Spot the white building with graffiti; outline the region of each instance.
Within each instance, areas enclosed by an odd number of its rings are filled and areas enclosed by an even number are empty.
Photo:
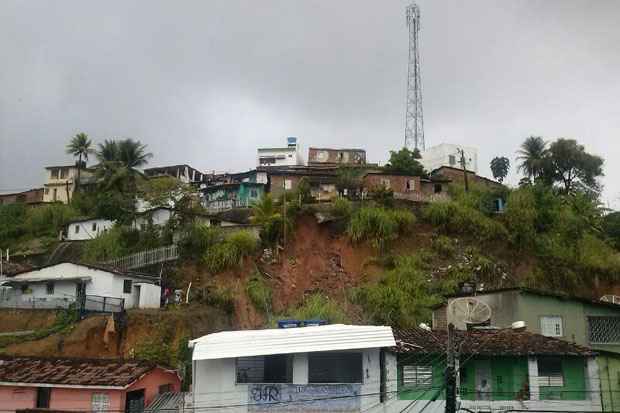
[[[384,350],[396,346],[391,327],[375,326],[323,325],[306,327],[222,332],[207,335],[189,342],[193,349],[193,386],[192,403],[194,408],[220,409],[231,412],[341,412],[382,411],[390,392],[390,377],[396,377],[397,372],[396,359],[392,353]]]

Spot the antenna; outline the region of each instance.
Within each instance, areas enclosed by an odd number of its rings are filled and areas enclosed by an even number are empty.
[[[452,301],[449,306],[449,313],[454,321],[459,324],[468,326],[482,324],[491,319],[492,310],[488,304],[474,297],[461,297]]]
[[[416,3],[411,3],[406,9],[406,22],[409,29],[408,75],[407,84],[406,120],[405,131],[405,147],[412,149],[425,150],[422,102],[422,90],[419,51],[420,10]]]

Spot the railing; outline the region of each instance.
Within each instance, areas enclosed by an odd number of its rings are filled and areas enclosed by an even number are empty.
[[[246,208],[250,207],[250,202],[247,200],[244,201],[240,200],[217,200],[215,201],[203,201],[203,205],[208,212],[214,213],[232,209],[237,208]]]
[[[426,194],[416,191],[410,192],[394,192],[394,198],[397,199],[408,200],[410,201],[427,203],[436,202],[446,201],[450,200],[449,194],[444,193],[430,194]]]
[[[127,270],[144,267],[159,263],[179,259],[178,245],[175,244],[167,246],[144,251],[105,262],[103,264],[119,269]]]

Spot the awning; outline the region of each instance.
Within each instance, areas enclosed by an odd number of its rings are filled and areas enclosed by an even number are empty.
[[[359,326],[336,324],[330,325],[279,329],[247,330],[224,332],[210,334],[190,341],[190,346],[194,347],[193,360],[217,359],[265,355],[361,349],[371,348],[392,347],[396,345],[391,327],[381,326]]]

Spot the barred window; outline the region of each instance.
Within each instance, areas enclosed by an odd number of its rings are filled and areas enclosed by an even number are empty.
[[[552,337],[563,337],[563,325],[561,316],[540,316],[541,334],[545,336]]]
[[[402,371],[403,379],[402,381],[404,386],[410,386],[418,388],[423,388],[432,386],[432,366],[428,365],[404,365]]]
[[[547,357],[538,358],[538,380],[539,386],[544,387],[552,386],[553,387],[560,387],[564,386],[562,367],[562,363],[560,358]]]
[[[110,404],[109,395],[105,393],[93,393],[91,400],[91,410],[94,412],[105,412],[109,410]]]
[[[614,343],[620,343],[620,317],[616,316],[592,316],[588,318],[588,325],[589,343],[603,343],[607,344]]]

